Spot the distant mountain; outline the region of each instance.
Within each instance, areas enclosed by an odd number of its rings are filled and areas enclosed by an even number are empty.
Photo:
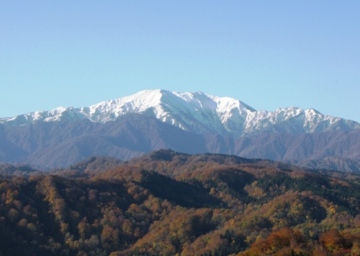
[[[0,176],[9,176],[20,175],[22,176],[32,174],[39,171],[34,169],[29,166],[25,165],[16,165],[16,166],[9,164],[1,164],[0,162]]]
[[[296,164],[313,169],[334,170],[340,170],[348,172],[360,172],[360,160],[347,158],[333,157],[327,157],[322,159],[314,160],[307,160],[296,162],[298,161],[294,161],[291,163]]]
[[[360,124],[356,122],[324,115],[313,109],[304,110],[296,107],[282,108],[272,112],[266,111],[257,111],[241,101],[231,98],[208,95],[204,93],[174,92],[163,90],[146,90],[127,97],[102,102],[89,107],[75,108],[70,107],[66,108],[62,107],[48,111],[34,112],[10,118],[1,118],[0,123],[7,125],[23,125],[42,122],[71,121],[77,121],[86,119],[95,122],[104,123],[115,120],[119,117],[131,113],[135,113],[150,116],[184,130],[201,134],[211,134],[215,133],[224,136],[235,138],[248,134],[264,131],[295,133],[295,134],[320,132],[332,130],[348,130],[360,128]]]
[[[196,153],[207,152],[204,139],[202,136],[188,132],[159,121],[157,119],[136,114],[128,114],[112,122],[102,123],[91,122],[88,120],[53,122],[38,122],[33,124],[18,126],[0,126],[0,131],[3,135],[0,141],[0,145],[7,145],[7,147],[0,147],[1,162],[20,163],[27,163],[39,168],[44,168],[65,167],[93,156],[108,156],[126,160],[153,150],[165,148],[171,148],[183,152]],[[7,148],[12,148],[11,153]]]
[[[304,110],[296,107],[279,109],[275,111],[257,111],[241,101],[232,98],[211,96],[204,93],[172,92],[161,90],[147,90],[127,97],[99,103],[89,107],[77,108],[59,108],[48,111],[30,113],[10,118],[0,118],[0,162],[28,164],[40,168],[65,167],[93,156],[106,156],[126,160],[158,149],[167,148],[186,153],[216,153],[231,154],[246,157],[270,159],[280,161],[287,161],[307,166],[320,168],[322,162],[327,167],[345,171],[360,171],[360,123],[336,117],[326,116],[313,109]]]

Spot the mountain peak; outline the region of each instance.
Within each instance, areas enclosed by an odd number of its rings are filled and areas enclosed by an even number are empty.
[[[131,113],[141,114],[153,117],[161,121],[185,130],[203,134],[219,134],[224,136],[239,137],[245,134],[253,133],[264,130],[279,132],[302,133],[310,133],[338,129],[348,130],[360,127],[359,123],[338,118],[324,115],[314,109],[305,110],[297,107],[280,108],[274,111],[257,111],[239,100],[232,98],[209,95],[203,92],[175,92],[159,89],[141,91],[132,95],[112,100],[104,101],[84,108],[61,107],[48,111],[38,111],[10,118],[1,118],[0,123],[8,125],[24,125],[39,122],[69,121],[87,119],[93,122],[99,122],[103,123],[115,120],[121,116]]]

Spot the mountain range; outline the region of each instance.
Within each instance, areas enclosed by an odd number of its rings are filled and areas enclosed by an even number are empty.
[[[146,90],[127,97],[106,101],[87,107],[76,108],[70,107],[61,107],[48,111],[39,111],[8,118],[0,118],[0,161],[11,163],[25,163],[40,168],[64,167],[93,156],[109,156],[124,160],[158,149],[167,148],[186,153],[215,153],[230,154],[251,158],[261,158],[288,162],[315,168],[327,168],[345,171],[360,171],[360,124],[354,121],[325,115],[314,109],[302,109],[295,107],[283,108],[273,111],[258,111],[239,100],[227,97],[219,97],[200,92],[172,92],[164,90]]]

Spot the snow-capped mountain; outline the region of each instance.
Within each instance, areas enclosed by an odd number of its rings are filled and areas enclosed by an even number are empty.
[[[149,116],[187,131],[203,134],[218,134],[235,138],[265,130],[290,133],[310,133],[334,130],[348,130],[360,128],[360,123],[324,115],[313,109],[306,110],[294,107],[286,108],[281,108],[275,111],[257,111],[239,100],[227,97],[218,97],[199,92],[194,93],[186,92],[172,92],[158,89],[141,91],[133,95],[113,100],[104,101],[88,107],[74,108],[70,107],[66,108],[61,107],[48,111],[39,111],[13,117],[0,119],[0,123],[8,125],[23,125],[41,122],[74,121],[85,119],[95,122],[106,123],[130,113],[135,113]]]
[[[313,109],[306,110],[294,107],[279,109],[275,111],[257,111],[239,100],[227,97],[218,97],[199,92],[195,93],[183,92],[172,92],[164,90],[146,90],[127,97],[101,102],[92,106],[79,108],[61,107],[48,111],[40,111],[9,118],[0,118],[0,162],[29,164],[43,168],[64,167],[93,156],[108,156],[126,160],[158,149],[167,148],[184,153],[212,153],[231,154],[251,158],[259,158],[286,161],[298,164],[336,169],[346,171],[360,171],[360,124],[356,122],[324,115]]]

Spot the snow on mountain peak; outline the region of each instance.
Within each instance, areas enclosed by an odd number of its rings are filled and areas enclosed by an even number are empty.
[[[165,90],[155,89],[157,90],[145,90],[129,96],[112,100],[104,101],[87,107],[77,108],[67,108],[61,107],[48,111],[38,111],[10,118],[1,118],[0,123],[15,125],[23,125],[38,122],[72,121],[73,120],[86,119],[96,122],[107,122],[116,120],[118,117],[130,113],[136,113],[154,117],[161,121],[173,125],[182,129],[198,133],[215,133],[227,136],[236,137],[264,130],[279,132],[304,133],[303,132],[309,133],[341,128],[349,129],[360,128],[360,124],[355,122],[324,115],[314,109],[309,109],[305,110],[297,107],[281,108],[274,111],[257,111],[244,103],[234,98],[213,96],[202,92],[172,92]]]

